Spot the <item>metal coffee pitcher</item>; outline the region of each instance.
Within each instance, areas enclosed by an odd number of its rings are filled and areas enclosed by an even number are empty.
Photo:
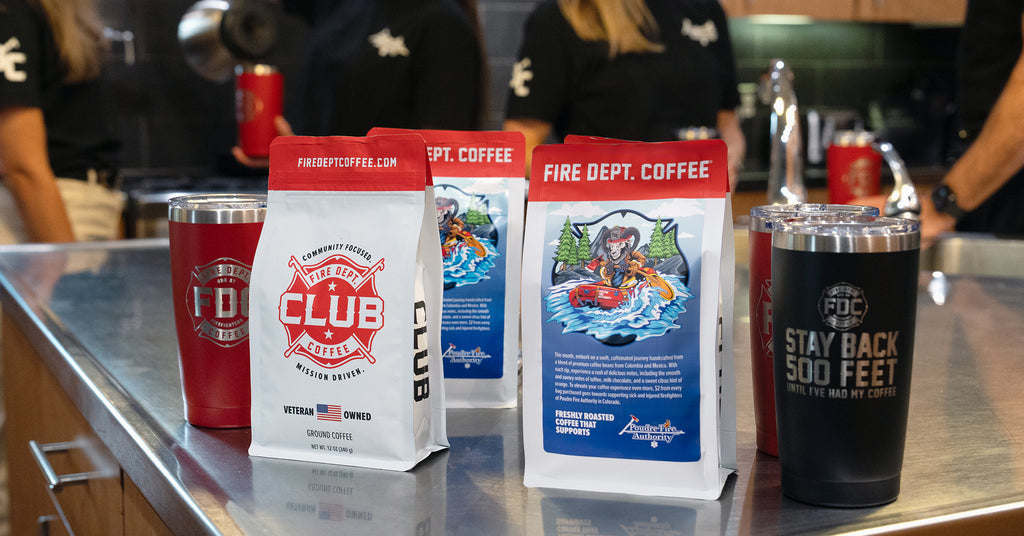
[[[193,70],[205,78],[215,82],[227,82],[234,74],[236,65],[245,62],[262,62],[272,51],[278,40],[278,20],[274,6],[264,0],[200,0],[190,7],[183,16],[178,26],[178,39],[188,64]]]

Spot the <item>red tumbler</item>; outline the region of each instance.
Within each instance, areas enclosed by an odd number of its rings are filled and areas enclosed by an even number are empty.
[[[245,154],[254,157],[268,157],[270,142],[278,135],[273,120],[283,114],[283,76],[274,66],[262,64],[239,65],[236,69],[236,118],[238,129],[239,145]]]
[[[259,194],[204,194],[176,197],[169,200],[169,229],[173,304],[177,331],[179,362],[187,422],[197,426],[225,428],[250,426],[249,306],[249,287],[252,263],[266,211],[266,196]]]
[[[773,296],[771,251],[772,247],[772,232],[777,223],[791,218],[835,214],[848,214],[878,216],[878,208],[852,205],[818,204],[792,204],[788,205],[764,205],[751,208],[748,238],[750,275],[749,288],[749,312],[751,359],[757,448],[766,454],[778,456],[775,405],[775,391],[773,371]]]
[[[843,131],[836,134],[834,141],[827,150],[827,170],[828,202],[836,204],[845,204],[858,197],[880,194],[881,156],[873,147],[874,137],[870,132]]]

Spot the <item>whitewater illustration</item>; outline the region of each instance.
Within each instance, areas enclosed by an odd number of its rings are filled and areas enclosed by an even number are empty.
[[[545,308],[553,315],[546,321],[562,323],[563,333],[582,332],[608,345],[622,345],[659,336],[679,327],[675,320],[686,311],[685,303],[694,296],[688,287],[689,265],[678,245],[676,234],[678,227],[672,219],[659,218],[653,219],[633,210],[618,210],[594,220],[573,222],[567,215],[555,248],[551,278],[552,284],[545,299]]]
[[[445,289],[474,284],[489,277],[488,273],[494,266],[499,255],[497,229],[489,215],[488,201],[485,196],[470,194],[454,186],[448,185],[438,185],[435,190],[435,200],[438,229],[442,246],[442,257]]]

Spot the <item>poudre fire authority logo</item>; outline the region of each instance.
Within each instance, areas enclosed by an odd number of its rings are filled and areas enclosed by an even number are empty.
[[[191,273],[185,299],[191,313],[190,316],[197,335],[225,348],[239,345],[248,339],[249,331],[248,321],[249,315],[249,288],[251,276],[251,266],[232,258],[222,257],[201,266],[194,267]]]
[[[373,339],[384,323],[384,302],[375,288],[374,275],[384,269],[384,258],[369,266],[364,266],[343,255],[334,255],[314,265],[303,265],[293,256],[287,263],[295,272],[287,289],[280,295],[279,318],[287,332],[289,346],[283,355],[288,358],[295,354],[304,356],[323,368],[333,369],[356,359],[364,359],[371,364],[376,363],[372,351]]]
[[[675,437],[681,435],[685,434],[685,432],[672,425],[670,420],[666,419],[662,424],[640,424],[640,419],[634,415],[630,415],[630,420],[626,425],[619,433],[619,435],[630,435],[632,440],[637,441],[642,441],[650,443],[651,448],[657,448],[661,443],[670,444]]]
[[[862,289],[845,282],[841,282],[825,288],[818,302],[818,310],[824,323],[828,326],[840,331],[845,331],[858,326],[862,323],[868,309],[868,304]]]

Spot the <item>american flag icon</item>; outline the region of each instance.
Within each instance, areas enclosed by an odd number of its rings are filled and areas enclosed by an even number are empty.
[[[338,504],[320,502],[319,507],[318,518],[322,520],[340,521],[344,520],[345,511],[343,506]]]
[[[319,420],[341,422],[342,420],[342,413],[340,405],[326,404],[317,404],[316,411],[316,419]]]

